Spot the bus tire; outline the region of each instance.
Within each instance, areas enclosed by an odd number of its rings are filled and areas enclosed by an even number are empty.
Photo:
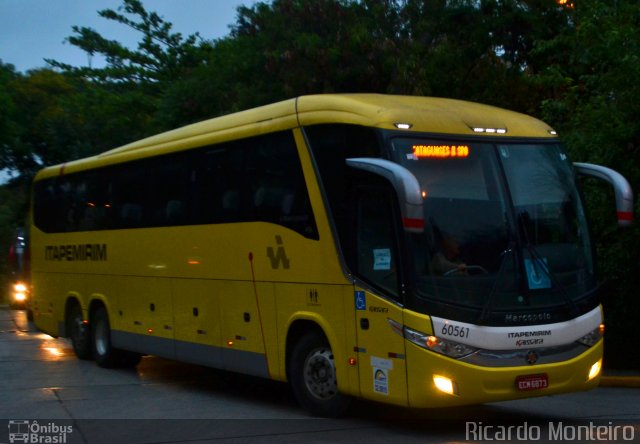
[[[339,393],[338,388],[333,353],[326,338],[321,332],[312,330],[301,337],[293,347],[290,362],[289,375],[290,383],[294,396],[300,405],[314,415],[325,417],[339,417],[344,415],[348,407],[350,398]]]
[[[92,329],[92,351],[94,359],[99,366],[105,368],[112,368],[117,366],[121,361],[121,355],[120,351],[112,346],[111,341],[111,334],[109,318],[106,310],[102,305],[95,310],[91,323]]]
[[[69,334],[75,354],[79,359],[86,360],[91,360],[93,357],[91,342],[91,332],[88,324],[84,322],[84,319],[80,305],[76,303],[71,306],[69,310],[68,317]]]
[[[121,350],[112,346],[111,339],[111,334],[109,318],[106,310],[102,305],[95,310],[91,324],[92,326],[91,342],[92,355],[98,365],[104,368],[125,367],[129,368],[134,367],[141,361],[142,355],[138,353],[125,350]]]

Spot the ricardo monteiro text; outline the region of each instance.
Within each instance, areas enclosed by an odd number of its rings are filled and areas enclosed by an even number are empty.
[[[572,442],[597,441],[613,441],[618,442],[635,440],[635,426],[613,424],[610,420],[608,424],[600,423],[595,423],[591,421],[587,424],[578,425],[559,422],[549,422],[546,428],[539,425],[531,425],[526,422],[519,425],[486,425],[481,422],[466,422],[465,439],[469,441],[518,441],[529,442],[542,440],[547,441],[568,441]]]
[[[65,245],[45,246],[45,260],[54,261],[107,261],[107,244],[77,244],[75,245]]]

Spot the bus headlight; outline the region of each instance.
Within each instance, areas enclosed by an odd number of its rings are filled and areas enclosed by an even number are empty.
[[[27,286],[23,283],[22,282],[18,282],[13,285],[12,300],[17,303],[22,303],[26,301],[27,299],[28,290]]]
[[[424,333],[405,327],[404,330],[404,336],[411,342],[423,348],[454,358],[461,358],[474,352],[478,349],[447,339],[443,339],[432,335],[428,335]]]
[[[590,332],[577,341],[586,346],[590,347],[594,345],[603,337],[604,331],[604,324],[600,324],[599,327]]]

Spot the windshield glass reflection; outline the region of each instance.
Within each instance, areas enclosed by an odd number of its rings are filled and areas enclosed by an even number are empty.
[[[412,260],[418,298],[443,301],[449,304],[476,308],[482,311],[547,306],[562,304],[582,296],[594,286],[591,251],[583,209],[574,182],[571,167],[559,145],[457,143],[415,138],[394,138],[393,145],[396,160],[414,173],[421,185],[424,198],[425,232],[411,237]]]

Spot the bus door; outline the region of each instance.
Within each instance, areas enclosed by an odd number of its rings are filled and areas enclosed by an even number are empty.
[[[354,297],[360,384],[361,395],[365,398],[402,405],[406,405],[407,399],[406,364],[404,339],[402,335],[403,311],[400,302],[401,288],[400,276],[398,238],[395,222],[395,211],[391,191],[388,187],[361,187],[356,193],[354,209],[356,213],[355,263],[351,265],[362,283],[355,286]]]

